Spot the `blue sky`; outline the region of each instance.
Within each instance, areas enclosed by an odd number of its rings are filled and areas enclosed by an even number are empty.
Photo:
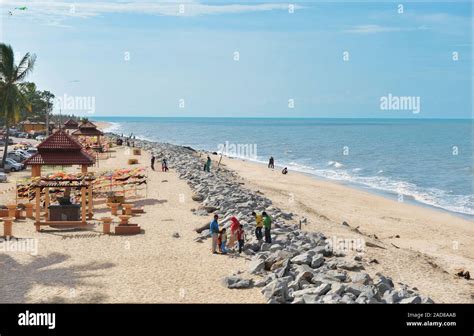
[[[64,1],[16,1],[2,0],[1,5],[1,41],[11,44],[19,55],[28,51],[38,55],[34,73],[29,79],[36,82],[39,88],[49,90],[59,97],[94,97],[96,116],[175,116],[291,117],[472,118],[472,6],[469,1],[441,2],[403,2],[403,13],[399,13],[398,2],[374,2],[364,1],[326,2],[312,1],[294,2],[294,13],[289,13],[289,3],[276,0],[263,2],[133,1],[68,2]],[[380,98],[386,95],[420,97],[420,114],[405,110],[380,110]],[[72,110],[64,112],[88,115],[84,110]],[[458,52],[459,60],[452,61],[453,52]],[[342,60],[346,50],[349,54],[349,61]],[[14,8],[27,5],[25,12]],[[289,108],[289,100],[293,100],[295,108]],[[239,61],[234,60],[235,52],[239,53]]]

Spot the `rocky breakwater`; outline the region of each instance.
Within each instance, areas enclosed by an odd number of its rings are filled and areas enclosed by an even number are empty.
[[[220,224],[227,227],[231,216],[236,216],[245,227],[247,239],[243,252],[250,258],[247,272],[257,279],[244,279],[238,273],[223,279],[223,285],[231,289],[242,289],[255,286],[260,287],[261,291],[268,303],[434,303],[431,299],[418,293],[417,289],[402,283],[395,285],[390,278],[379,273],[372,277],[364,270],[368,262],[364,262],[362,251],[341,252],[333,248],[334,244],[320,232],[306,232],[300,229],[300,225],[291,222],[294,215],[272,206],[272,201],[258,193],[245,189],[243,181],[236,173],[214,163],[210,173],[202,170],[206,153],[199,153],[188,147],[135,140],[135,145],[151,152],[158,158],[167,157],[170,168],[174,169],[182,179],[186,180],[194,193],[193,200],[201,203],[194,213],[198,216],[208,216],[214,213],[219,215],[221,219]],[[254,221],[251,211],[265,211],[273,217],[271,245],[254,238]],[[199,235],[195,241],[201,241],[209,238],[208,224],[197,229]]]

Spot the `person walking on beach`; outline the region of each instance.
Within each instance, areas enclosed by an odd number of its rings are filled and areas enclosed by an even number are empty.
[[[271,226],[272,220],[270,216],[265,212],[262,213],[263,218],[263,222],[265,230],[264,229],[265,238],[265,242],[271,244],[272,240],[271,239]]]
[[[274,166],[274,159],[272,155],[269,160],[268,167],[268,168],[272,168],[273,170]]]
[[[236,217],[234,216],[230,218],[231,223],[230,228],[230,234],[229,245],[228,245],[230,249],[233,249],[237,240],[238,240],[237,233],[240,227],[240,223]]]
[[[167,172],[168,170],[167,162],[166,158],[163,158],[162,163],[162,172]]]
[[[261,240],[263,237],[262,232],[263,224],[263,220],[262,215],[255,213],[257,212],[252,212],[252,214],[255,218],[256,222],[255,237],[256,235],[257,240]]]
[[[220,243],[220,250],[222,254],[227,254],[228,251],[226,246],[227,244],[227,236],[226,229],[224,228],[222,228],[218,239]]]
[[[212,252],[213,254],[217,254],[216,247],[217,249],[219,230],[218,219],[218,215],[216,214],[210,224],[210,232],[212,240],[211,246]]]
[[[211,159],[208,155],[207,158],[207,162],[206,160],[205,170],[208,172],[210,172],[211,163]]]
[[[238,241],[239,253],[243,253],[242,252],[244,246],[245,240],[245,234],[244,230],[243,225],[240,225],[238,230],[237,231],[237,237]]]
[[[152,156],[151,159],[151,168],[154,172],[155,169],[154,167],[155,161],[155,156]]]

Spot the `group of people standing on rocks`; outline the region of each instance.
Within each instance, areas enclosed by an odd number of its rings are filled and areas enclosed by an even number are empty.
[[[219,228],[218,219],[218,215],[216,214],[210,224],[210,232],[212,240],[212,253],[217,254],[219,250],[220,254],[227,254],[230,249],[234,249],[237,241],[238,245],[238,250],[240,254],[242,252],[245,240],[245,234],[243,226],[238,220],[235,216],[230,218],[231,223],[230,228],[230,234],[229,243],[228,241],[227,228]]]
[[[227,228],[219,228],[218,215],[216,214],[210,224],[211,248],[213,254],[226,254],[230,251],[235,249],[236,242],[238,245],[238,252],[241,254],[245,243],[245,234],[244,227],[235,216],[230,218],[231,223],[230,226],[230,234],[228,238]],[[255,236],[260,241],[263,239],[262,230],[264,228],[265,243],[271,243],[271,230],[272,218],[265,212],[258,214],[252,211],[252,214],[255,218],[256,223]]]
[[[162,160],[162,172],[167,172],[169,170],[167,160],[168,159],[164,158]],[[154,172],[155,171],[155,167],[154,167],[156,159],[156,157],[152,155],[151,160],[151,168]]]

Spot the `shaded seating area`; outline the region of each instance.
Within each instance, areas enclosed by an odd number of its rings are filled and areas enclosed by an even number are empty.
[[[32,167],[32,181],[30,189],[34,189],[35,210],[34,214],[36,230],[39,231],[41,225],[58,226],[85,226],[88,218],[92,218],[93,214],[93,176],[87,173],[88,167],[95,163],[95,159],[87,153],[79,142],[63,130],[60,130],[50,136],[37,146],[38,152],[24,162]],[[41,172],[42,166],[73,166],[77,165],[81,167],[81,174],[71,177],[58,176],[42,177]],[[52,206],[50,191],[52,189],[63,189],[64,193],[62,197],[57,197],[58,204]],[[80,202],[72,203],[70,197],[71,189],[80,191]],[[43,211],[45,220],[41,220]]]
[[[102,151],[101,138],[104,134],[102,131],[98,129],[96,125],[91,122],[87,121],[87,122],[80,124],[77,129],[71,133],[72,136],[76,137],[80,140],[85,138],[90,140],[92,148],[97,151]]]

